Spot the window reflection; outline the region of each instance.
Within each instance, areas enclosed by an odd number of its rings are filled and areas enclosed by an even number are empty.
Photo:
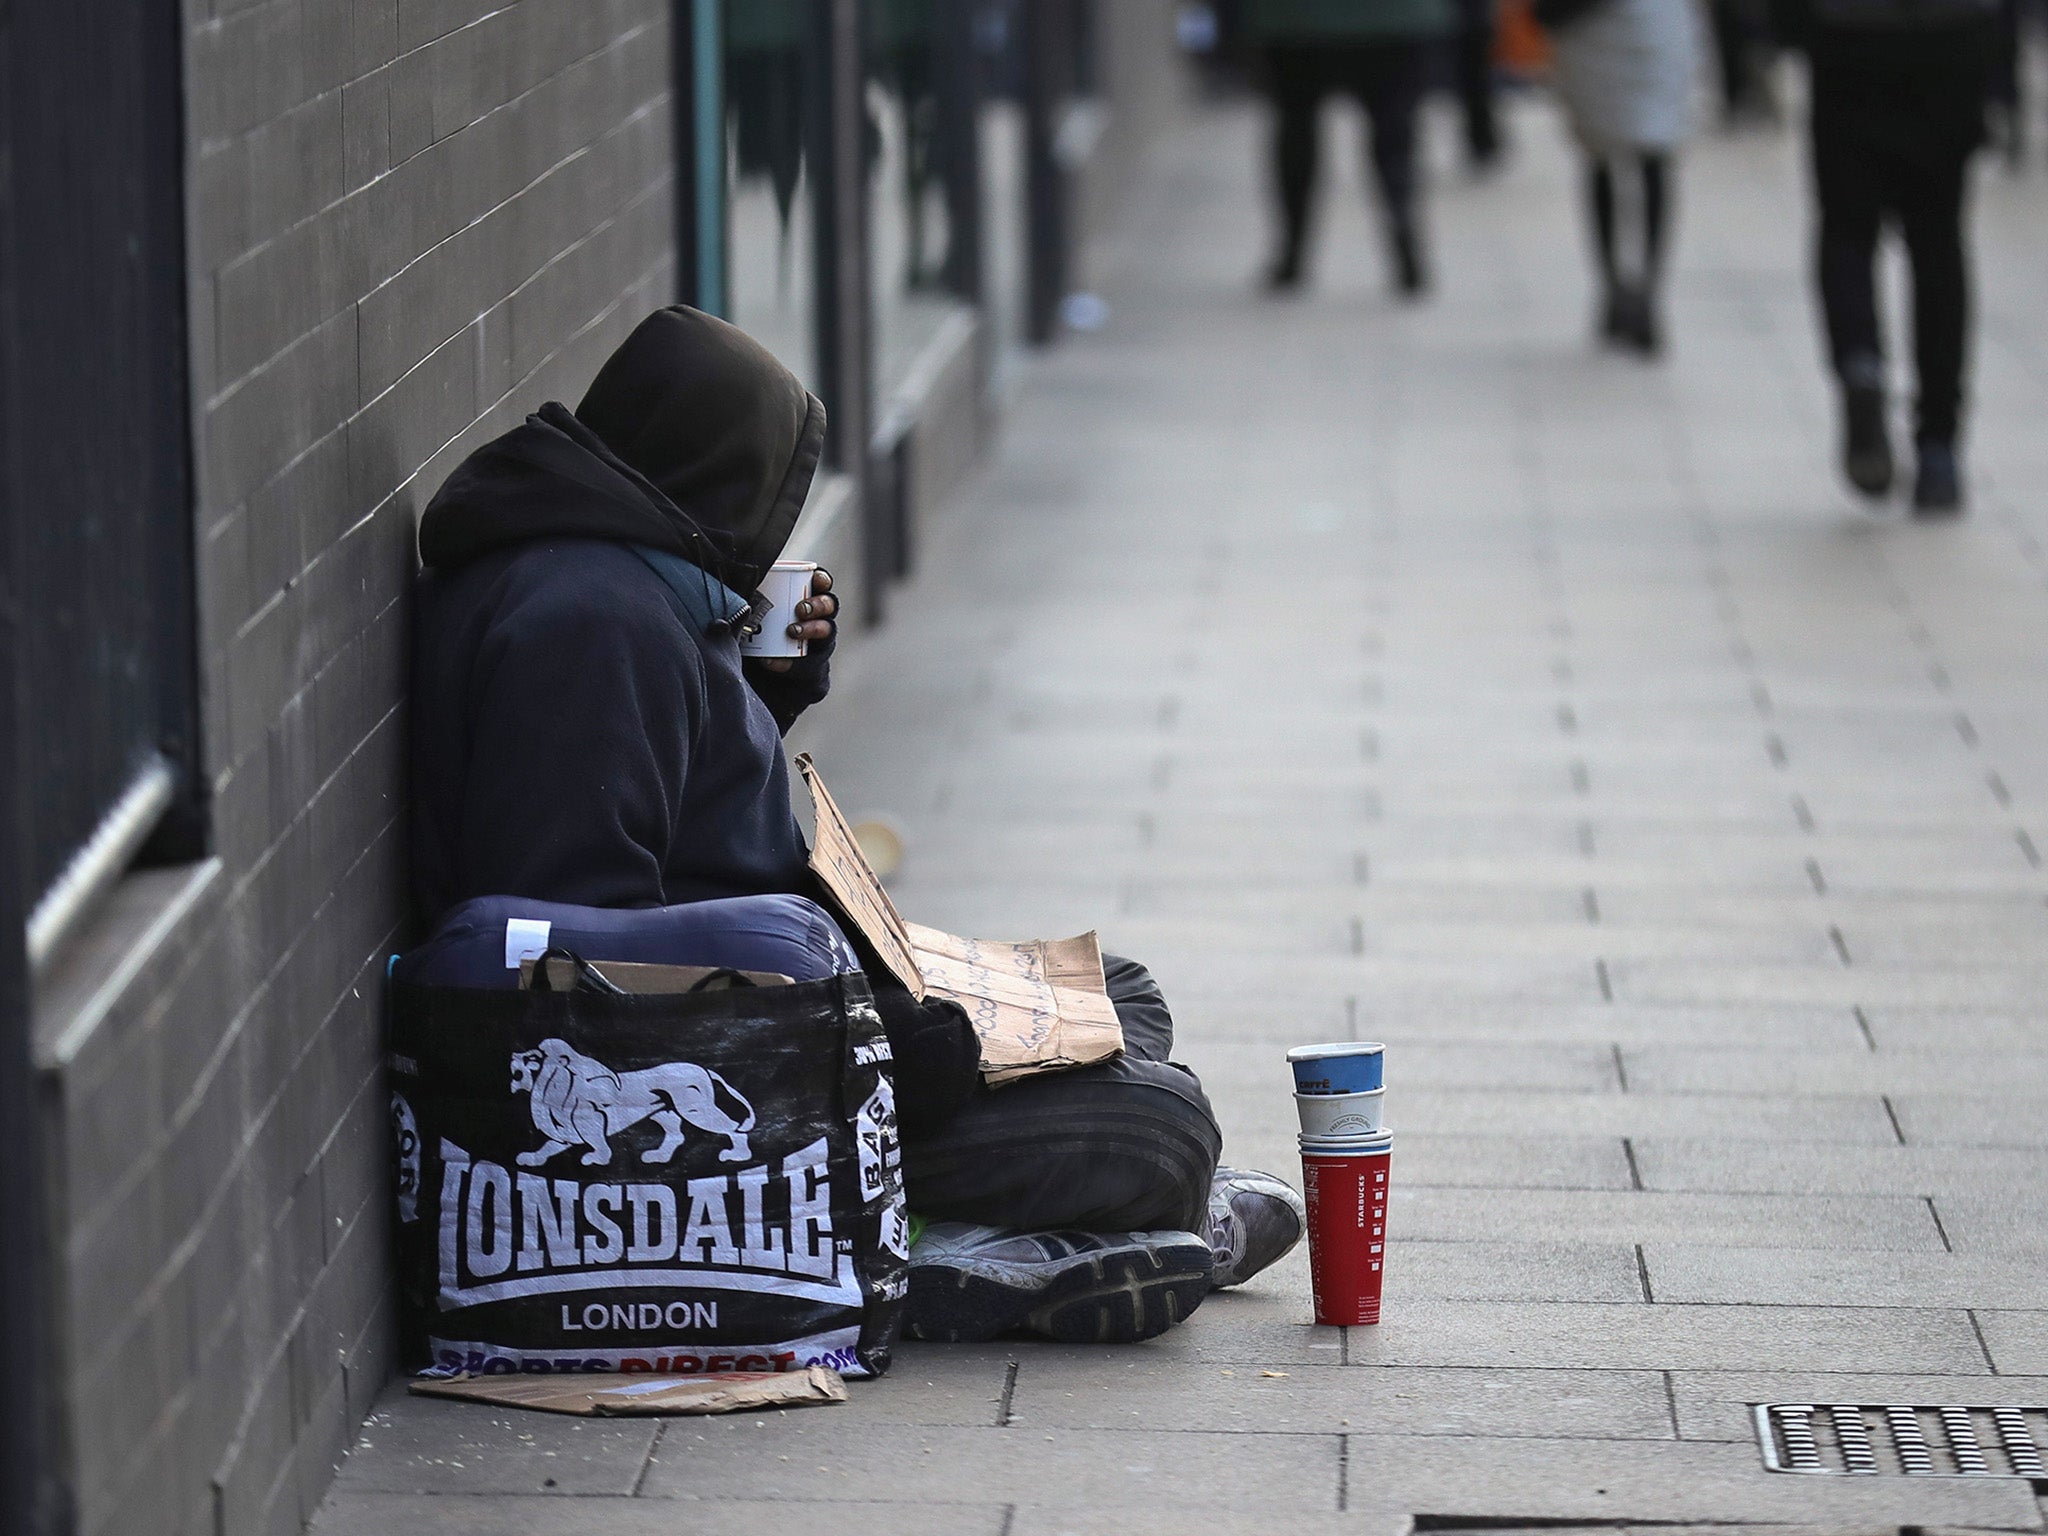
[[[879,385],[885,394],[908,373],[916,356],[952,308],[942,292],[951,235],[944,182],[936,74],[936,0],[871,0],[868,10],[866,103],[868,124],[867,162]]]
[[[814,260],[809,178],[805,148],[805,80],[810,8],[800,0],[724,0],[722,11],[727,121],[727,200],[730,242],[726,300],[729,319],[763,343],[815,389]]]

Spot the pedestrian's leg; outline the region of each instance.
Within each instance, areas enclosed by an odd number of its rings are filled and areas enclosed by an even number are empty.
[[[1427,290],[1428,278],[1421,250],[1417,126],[1428,56],[1424,41],[1405,37],[1380,40],[1358,46],[1355,86],[1367,114],[1370,158],[1385,214],[1398,291],[1413,297]]]
[[[1964,230],[1966,173],[1960,162],[1912,187],[1901,203],[1901,229],[1911,258],[1915,362],[1918,381],[1917,437],[1952,442],[1959,424],[1968,341],[1971,293]]]
[[[1842,463],[1846,477],[1862,493],[1877,498],[1890,490],[1894,469],[1886,413],[1883,350],[1875,281],[1876,249],[1886,207],[1884,170],[1870,149],[1872,114],[1884,110],[1864,88],[1869,77],[1864,39],[1823,32],[1810,47],[1813,99],[1811,118],[1813,180],[1818,204],[1816,270],[1830,360],[1841,390],[1843,421]]]
[[[1619,268],[1616,188],[1613,171],[1605,157],[1590,152],[1585,156],[1583,181],[1586,210],[1601,293],[1601,334],[1604,340],[1615,341],[1626,337],[1628,303]]]
[[[1281,218],[1280,247],[1269,271],[1269,284],[1275,288],[1290,288],[1299,284],[1307,240],[1318,157],[1319,110],[1323,94],[1323,66],[1307,49],[1273,48],[1267,55],[1269,89],[1275,112],[1273,167]]]
[[[1501,149],[1496,107],[1494,60],[1496,37],[1495,0],[1460,0],[1454,66],[1463,120],[1467,156],[1472,165],[1483,169],[1497,162]]]
[[[1882,176],[1866,145],[1863,130],[1870,105],[1837,100],[1842,85],[1834,76],[1854,70],[1854,62],[1836,62],[1836,48],[1817,41],[1814,47],[1814,103],[1812,115],[1812,171],[1818,207],[1816,269],[1831,363],[1843,382],[1881,383],[1883,349],[1875,283],[1876,249],[1886,207]]]
[[[1967,161],[1959,155],[1954,163],[1916,178],[1901,201],[1900,219],[1912,266],[1914,358],[1918,384],[1915,440],[1919,466],[1913,494],[1915,511],[1926,515],[1958,512],[1963,502],[1957,448],[1970,324],[1971,294],[1964,228],[1967,176]]]
[[[1710,15],[1716,51],[1724,121],[1732,123],[1744,116],[1748,110],[1750,77],[1747,56],[1748,39],[1740,0],[1711,0]]]
[[[1661,349],[1661,330],[1658,314],[1658,302],[1668,243],[1668,229],[1675,171],[1674,159],[1665,152],[1649,151],[1638,156],[1641,187],[1642,273],[1630,339],[1647,356]]]

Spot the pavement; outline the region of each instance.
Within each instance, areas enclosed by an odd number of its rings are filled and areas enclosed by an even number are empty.
[[[1564,139],[1545,108],[1524,105],[1505,172],[1469,180],[1438,133],[1436,297],[1418,308],[1388,299],[1346,144],[1311,291],[1278,303],[1252,290],[1264,240],[1252,111],[1209,108],[1164,146],[1092,273],[1110,317],[1026,369],[987,471],[931,533],[886,628],[852,641],[810,741],[849,812],[892,816],[909,845],[895,897],[913,919],[1001,938],[1099,931],[1157,972],[1226,1129],[1228,1159],[1297,1174],[1283,1048],[1312,1039],[1384,1039],[1396,1148],[1384,1322],[1376,1328],[1316,1329],[1302,1253],[1142,1347],[916,1346],[844,1408],[661,1423],[588,1423],[386,1395],[314,1527],[322,1536],[827,1532],[1015,1536],[1175,1530],[1320,1536],[1537,1527],[2041,1530],[2047,1485],[2012,1479],[1785,1476],[1763,1470],[1751,1402],[2048,1403],[2048,439],[2048,173],[1985,170],[1979,196],[1983,317],[1968,518],[1935,526],[1865,509],[1840,488],[1803,260],[1807,213],[1793,136],[1705,137],[1685,162],[1669,356],[1654,365],[1598,352]]]

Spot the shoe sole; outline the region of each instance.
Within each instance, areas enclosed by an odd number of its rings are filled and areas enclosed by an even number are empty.
[[[1134,1342],[1156,1336],[1192,1314],[1211,1287],[1212,1257],[1206,1244],[1196,1241],[1157,1249],[1131,1249],[1075,1256],[1045,1287],[1013,1287],[982,1275],[938,1265],[914,1266],[910,1274],[905,1331],[914,1338],[938,1342],[980,1343],[1026,1328],[1065,1343]]]
[[[1062,1343],[1131,1343],[1156,1337],[1190,1316],[1213,1287],[1213,1256],[1207,1244],[1197,1241],[1165,1248],[1116,1252],[1089,1256],[1090,1261],[1058,1276],[1029,1315],[1027,1322],[1032,1330]]]

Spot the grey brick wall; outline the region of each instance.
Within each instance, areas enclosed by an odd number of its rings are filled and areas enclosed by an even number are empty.
[[[380,1072],[381,962],[401,923],[406,604],[417,510],[460,455],[546,398],[574,395],[639,315],[672,295],[669,44],[664,0],[186,0],[189,230],[205,753],[216,800],[217,866],[138,878],[124,897],[138,925],[41,1034],[66,1041],[49,1056],[69,1387],[69,1455],[83,1533],[237,1536],[300,1529],[393,1360],[386,1198],[387,1114]]]

